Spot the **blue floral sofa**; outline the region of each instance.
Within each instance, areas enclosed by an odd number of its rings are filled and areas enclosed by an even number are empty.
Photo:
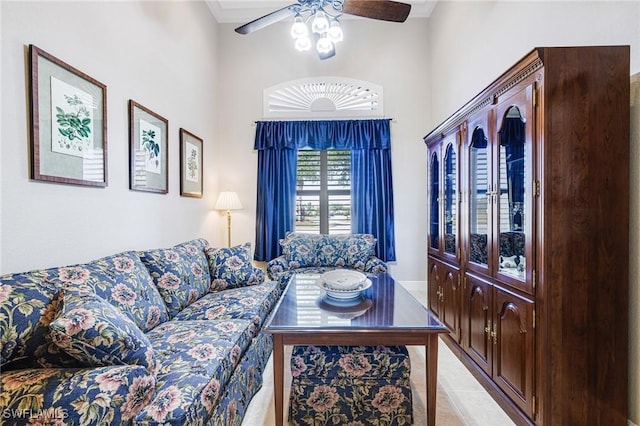
[[[261,331],[263,322],[279,298],[282,288],[278,283],[264,280],[263,270],[252,267],[249,244],[230,248],[213,248],[202,238],[164,249],[124,252],[83,264],[0,276],[0,410],[3,425],[42,424],[87,425],[123,424],[140,425],[240,425],[249,401],[262,384],[262,374],[272,348],[272,338]]]
[[[332,269],[341,268],[353,269],[361,272],[376,274],[387,272],[387,266],[385,262],[375,256],[376,238],[370,234],[339,234],[335,235],[288,232],[280,242],[282,249],[282,254],[267,263],[267,273],[271,279],[286,283],[294,273],[305,273],[309,274],[322,273]]]

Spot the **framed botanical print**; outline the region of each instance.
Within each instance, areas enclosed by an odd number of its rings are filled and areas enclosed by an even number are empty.
[[[88,186],[106,187],[108,182],[107,173],[107,138],[106,85],[87,75],[34,45],[29,45],[30,84],[29,88],[30,114],[30,179]]]
[[[130,154],[129,158],[130,164],[130,190],[160,193],[164,194],[168,193],[168,120],[146,108],[133,100],[129,100],[129,136]]]
[[[180,186],[181,196],[202,198],[203,193],[203,140],[182,128],[180,130]]]

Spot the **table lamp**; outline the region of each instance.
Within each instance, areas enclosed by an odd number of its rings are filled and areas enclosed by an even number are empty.
[[[236,192],[220,192],[215,207],[216,210],[226,210],[227,223],[228,235],[228,246],[231,247],[231,210],[237,210],[242,209],[242,205]]]

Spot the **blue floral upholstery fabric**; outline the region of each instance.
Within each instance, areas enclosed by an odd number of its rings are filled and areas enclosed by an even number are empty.
[[[151,400],[155,387],[155,377],[142,366],[115,366],[92,368],[46,368],[6,371],[2,373],[0,391],[0,406],[3,410],[2,424],[6,426],[23,425],[33,425],[98,426],[129,423]]]
[[[256,334],[260,329],[264,321],[275,305],[281,293],[278,283],[270,281],[258,285],[242,288],[238,288],[210,293],[188,307],[175,316],[175,320],[211,320],[242,319],[251,320],[254,325]]]
[[[289,411],[289,422],[294,425],[310,425],[331,424],[383,426],[413,424],[412,399],[410,383],[410,361],[407,349],[403,346],[294,346],[291,361],[292,381]]]
[[[209,265],[203,247],[204,243],[200,239],[180,244],[169,248],[144,251],[138,253],[142,261],[149,271],[154,283],[166,304],[169,315],[172,318],[185,307],[196,301],[209,291],[210,281]]]
[[[253,342],[241,360],[229,382],[224,393],[220,399],[211,418],[207,424],[217,426],[240,426],[252,396],[261,388],[266,365],[273,348],[273,342],[270,334],[261,333]]]
[[[53,342],[78,361],[83,366],[139,365],[146,367],[152,373],[155,369],[155,359],[153,349],[148,339],[133,321],[129,317],[87,288],[83,290],[72,289],[67,287],[62,290],[62,299],[58,305],[58,313],[50,325],[51,335]]]
[[[207,250],[211,248],[205,239],[196,239],[165,249],[120,253],[88,263],[0,276],[0,409],[30,410],[28,415],[41,414],[41,418],[7,418],[4,411],[0,423],[11,425],[37,424],[74,425],[136,424],[145,425],[240,425],[249,401],[262,384],[262,375],[273,346],[271,335],[262,332],[262,326],[283,291],[278,283],[264,280],[264,272],[247,261],[241,264],[249,276],[228,275],[229,282],[213,286]],[[220,272],[227,274],[235,265],[234,261],[221,264]],[[222,250],[219,254],[227,261],[234,255]],[[244,254],[250,246],[242,248]]]
[[[290,266],[294,268],[319,266],[317,252],[317,246],[323,235],[315,234],[288,232],[283,239],[279,241],[282,248],[282,252]]]
[[[239,287],[257,285],[263,283],[265,278],[263,269],[253,267],[251,256],[251,243],[246,243],[241,245],[229,248],[216,248],[210,247],[206,249],[211,277],[211,291],[217,291]]]
[[[97,294],[128,315],[144,333],[169,319],[168,312],[161,296],[153,282],[149,272],[138,256],[136,252],[129,251],[112,256],[108,256],[89,263],[87,267],[93,277],[94,284],[88,283]],[[72,284],[85,284],[76,279]]]
[[[344,268],[357,270],[361,272],[376,274],[387,272],[387,266],[385,262],[375,256],[375,250],[376,238],[370,234],[349,234],[339,235],[309,234],[290,232],[280,242],[284,253],[267,263],[267,272],[270,278],[278,281],[284,285],[294,273],[321,273],[338,268]]]
[[[136,423],[170,425],[201,424],[211,416],[221,396],[221,392],[226,385],[241,357],[251,342],[255,333],[252,321],[235,319],[215,321],[170,321],[159,326],[149,332],[148,337],[155,351],[159,366],[156,377],[156,391],[152,400],[136,418]]]
[[[59,301],[59,290],[65,286],[88,286],[98,295],[130,317],[142,331],[146,331],[167,320],[168,316],[166,308],[148,272],[135,252],[124,252],[86,264],[74,265],[7,275],[0,277],[0,360],[3,368],[12,369],[16,368],[77,366],[77,361],[52,342],[49,330],[49,326],[55,315]]]

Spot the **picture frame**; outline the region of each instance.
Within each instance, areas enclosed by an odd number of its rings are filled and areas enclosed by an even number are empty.
[[[106,85],[34,45],[29,45],[29,78],[30,136],[29,140],[30,168],[30,178],[34,180],[105,188],[108,184],[107,151],[107,89]]]
[[[180,130],[180,196],[202,198],[203,194],[203,139],[182,128]]]
[[[133,100],[129,99],[129,106],[130,186],[130,190],[168,194],[168,166],[169,162],[168,139],[168,120]]]

